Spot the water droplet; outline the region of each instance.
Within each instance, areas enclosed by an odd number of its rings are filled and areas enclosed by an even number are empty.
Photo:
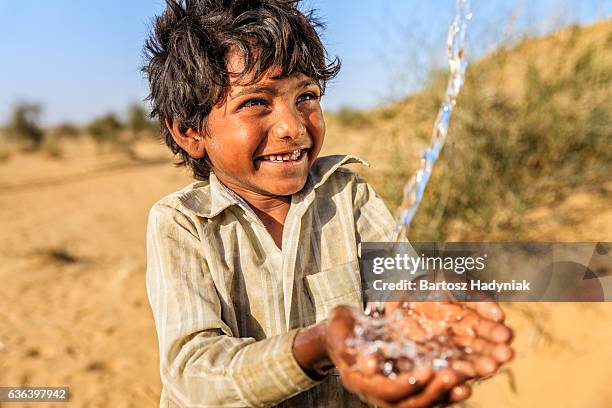
[[[432,361],[432,367],[434,371],[438,371],[443,368],[448,367],[448,363],[445,359],[439,358],[437,358]]]
[[[392,374],[393,374],[394,369],[394,365],[392,361],[389,360],[384,363],[382,368],[382,372],[385,376],[389,376]]]

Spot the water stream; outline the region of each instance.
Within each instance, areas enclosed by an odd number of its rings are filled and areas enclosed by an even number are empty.
[[[407,371],[429,364],[436,370],[447,366],[449,358],[457,358],[470,353],[469,346],[459,347],[451,341],[452,334],[446,325],[456,318],[460,320],[462,315],[453,316],[446,320],[437,321],[422,314],[415,315],[410,307],[400,308],[389,316],[384,316],[384,303],[380,302],[368,305],[365,316],[358,316],[353,335],[347,341],[347,346],[357,357],[355,368],[364,371],[378,372],[391,377],[402,371]],[[465,48],[468,23],[472,17],[469,0],[455,0],[455,16],[450,25],[447,40],[447,50],[450,74],[445,95],[434,123],[430,145],[422,153],[419,167],[414,175],[405,185],[396,234],[396,241],[407,232],[421,201],[435,163],[438,158],[447,138],[450,121],[457,98],[463,86],[467,64]],[[415,339],[415,332],[420,332],[420,340]]]

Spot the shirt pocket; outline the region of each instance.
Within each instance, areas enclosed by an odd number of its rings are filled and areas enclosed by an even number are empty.
[[[359,263],[355,260],[326,270],[310,274],[304,277],[304,283],[311,301],[315,309],[315,313],[316,323],[328,317],[330,311],[337,305],[345,305],[354,306],[363,309]]]

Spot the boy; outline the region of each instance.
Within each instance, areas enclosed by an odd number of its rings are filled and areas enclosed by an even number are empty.
[[[339,62],[326,63],[324,49],[315,30],[320,23],[297,10],[297,1],[275,0],[167,0],[167,9],[156,21],[153,33],[146,44],[148,59],[145,69],[150,83],[153,114],[160,119],[166,144],[192,171],[198,181],[160,200],[151,208],[147,236],[147,289],[158,332],[162,385],[161,406],[354,406],[363,405],[358,396],[344,389],[339,378],[329,369],[337,365],[347,386],[364,400],[382,405],[403,400],[409,406],[427,406],[447,397],[457,401],[470,395],[467,386],[460,384],[468,377],[455,370],[416,373],[417,383],[362,376],[343,361],[343,341],[350,331],[352,316],[341,304],[363,307],[360,288],[359,254],[361,242],[390,240],[396,224],[381,200],[366,182],[340,166],[360,161],[347,155],[318,158],[326,130],[319,102],[326,82],[338,73]]]

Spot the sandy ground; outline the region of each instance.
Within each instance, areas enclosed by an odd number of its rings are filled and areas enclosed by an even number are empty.
[[[159,198],[186,185],[190,180],[187,171],[173,167],[164,149],[152,143],[140,144],[138,151],[145,160],[136,162],[116,153],[97,154],[89,143],[68,145],[63,161],[51,159],[41,154],[16,155],[0,165],[0,280],[0,386],[70,386],[72,398],[69,404],[31,404],[32,407],[153,407],[157,405],[160,389],[156,336],[144,286],[145,258],[145,229],[148,209]],[[514,304],[507,307],[509,324],[516,330],[516,360],[499,375],[475,386],[475,394],[465,407],[612,407],[612,329],[612,304]],[[604,197],[588,195],[558,205],[567,207],[573,216],[562,222],[553,220],[555,211],[543,208],[526,220],[534,224],[534,240],[612,240],[612,205]],[[376,163],[365,152],[355,152]],[[0,404],[14,408],[20,404]]]

